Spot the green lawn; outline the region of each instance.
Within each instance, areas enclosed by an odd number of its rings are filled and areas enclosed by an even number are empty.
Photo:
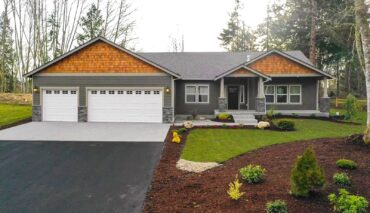
[[[366,119],[367,119],[366,115],[366,111],[359,111],[357,115],[352,118],[348,120],[342,120],[345,121],[359,123],[366,124]],[[330,115],[332,115],[332,116],[336,115],[336,112],[339,112],[340,115],[345,115],[345,110],[343,109],[336,108],[332,108],[330,111]]]
[[[188,136],[187,141],[182,153],[181,158],[188,160],[200,162],[223,162],[229,159],[252,150],[270,145],[290,142],[299,140],[303,140],[319,138],[327,138],[344,137],[356,133],[361,133],[364,129],[364,125],[358,125],[342,124],[326,121],[311,119],[291,119],[295,121],[297,131],[289,132],[283,132],[266,130],[250,129],[194,129]]]
[[[28,118],[32,117],[31,116],[32,107],[29,105],[20,105],[4,104],[0,104],[0,127],[6,125],[8,125],[21,120]]]

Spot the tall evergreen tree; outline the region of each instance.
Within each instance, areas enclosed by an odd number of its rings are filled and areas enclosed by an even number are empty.
[[[13,74],[14,57],[14,53],[12,45],[13,45],[12,33],[13,31],[10,26],[10,20],[8,16],[8,9],[6,4],[5,11],[1,14],[0,21],[0,77],[0,92],[14,92],[14,82],[16,78]]]
[[[103,35],[104,31],[104,22],[103,17],[101,14],[101,10],[93,3],[85,16],[81,18],[80,23],[80,28],[81,26],[83,32],[78,34],[77,35],[77,40],[79,44],[81,44],[85,42],[98,36],[99,36]]]
[[[223,29],[218,38],[221,42],[221,46],[231,52],[237,52],[249,50],[255,50],[255,44],[256,38],[253,31],[249,27],[245,26],[245,24],[241,19],[240,14],[240,10],[242,7],[240,0],[235,0],[236,4],[231,14],[226,28]]]

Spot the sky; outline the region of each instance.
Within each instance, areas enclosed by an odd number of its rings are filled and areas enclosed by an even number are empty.
[[[170,36],[181,39],[181,36],[184,35],[184,50],[188,52],[213,51],[226,51],[220,46],[220,42],[217,38],[220,33],[227,23],[230,13],[235,5],[233,0],[139,0],[132,0],[132,5],[136,10],[133,18],[136,19],[136,24],[135,33],[138,38],[136,42],[136,50],[148,52],[165,52],[170,50]],[[263,21],[266,16],[266,11],[267,5],[270,0],[241,0],[244,6],[242,12],[242,16],[247,25],[254,28]]]

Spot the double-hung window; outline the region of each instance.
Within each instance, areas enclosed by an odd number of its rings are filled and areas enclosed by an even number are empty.
[[[273,85],[266,85],[265,88],[266,103],[275,103],[275,86]]]
[[[265,85],[265,91],[266,103],[269,104],[301,104],[302,102],[302,86],[300,85]]]
[[[276,86],[276,103],[288,103],[288,86],[284,85],[280,85]]]
[[[299,85],[290,85],[289,88],[289,102],[292,103],[298,104],[301,103],[301,86]]]
[[[209,103],[209,85],[203,85],[194,84],[190,85],[185,85],[185,103]]]

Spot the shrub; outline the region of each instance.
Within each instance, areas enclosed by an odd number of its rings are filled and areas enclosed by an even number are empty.
[[[231,120],[231,115],[227,113],[220,113],[215,117],[219,120]]]
[[[344,105],[343,105],[346,112],[345,115],[345,119],[350,119],[355,116],[358,112],[358,108],[357,101],[356,97],[349,93],[345,100]]]
[[[177,133],[179,132],[174,131],[173,134],[172,138],[172,142],[176,143],[180,143],[181,142],[181,138],[179,134]]]
[[[312,147],[307,148],[302,156],[298,156],[294,167],[291,173],[291,195],[299,197],[308,197],[311,192],[316,189],[320,189],[324,188],[325,184],[325,178],[323,169],[318,165],[316,158],[315,153]]]
[[[269,213],[288,213],[287,206],[285,202],[281,200],[274,200],[276,201],[268,202],[266,205],[266,212]]]
[[[266,113],[268,114],[266,114],[268,118],[274,118],[275,114],[275,107],[271,106],[273,107],[270,107],[270,110]]]
[[[179,128],[181,129],[177,129],[177,132],[180,134],[184,133],[188,131],[186,128]]]
[[[277,127],[281,130],[287,131],[291,131],[295,129],[295,123],[293,121],[289,120],[279,120],[277,123]]]
[[[296,113],[292,113],[292,116],[294,117],[298,117],[300,116]]]
[[[236,179],[232,182],[229,184],[229,190],[227,192],[229,196],[232,200],[239,200],[245,193],[246,192],[241,192],[240,189],[242,185],[242,183],[240,183],[237,175],[236,174]]]
[[[357,168],[357,163],[351,160],[345,159],[339,159],[338,161],[337,159],[336,165],[340,168],[344,169],[348,169],[352,170]]]
[[[333,176],[334,183],[342,186],[350,186],[350,180],[348,175],[346,174],[348,173],[335,173]]]
[[[263,181],[264,173],[265,175],[266,170],[259,165],[255,165],[255,166],[250,164],[250,165],[247,166],[240,169],[240,171],[239,171],[243,180],[244,180],[248,183],[259,183]]]
[[[339,193],[338,197],[337,195],[333,193],[328,196],[328,198],[330,202],[334,207],[334,211],[338,212],[347,213],[363,213],[367,212],[368,202],[365,198],[361,196],[351,195],[347,190],[343,189],[339,189]]]

